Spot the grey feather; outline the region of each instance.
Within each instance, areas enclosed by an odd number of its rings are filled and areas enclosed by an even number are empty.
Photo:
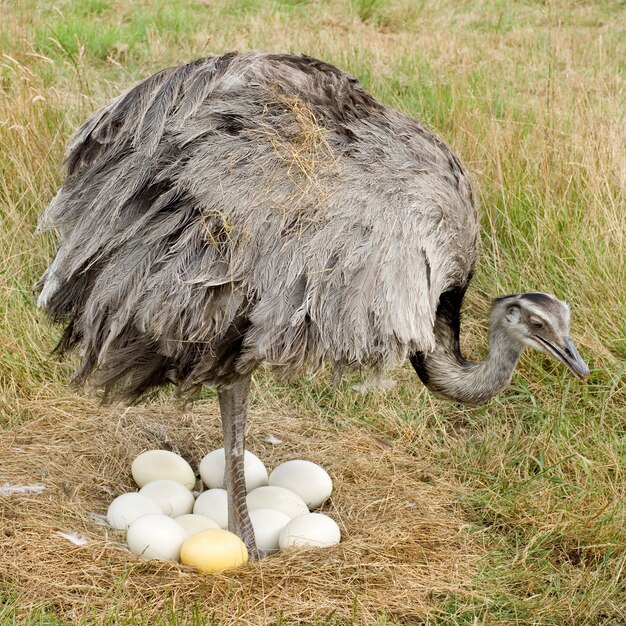
[[[189,390],[203,384],[224,385],[265,361],[292,373],[327,362],[381,369],[401,362],[408,354],[435,350],[435,319],[440,295],[454,286],[466,285],[475,260],[478,222],[467,175],[449,148],[415,121],[382,105],[362,90],[354,78],[313,58],[250,52],[206,59],[156,74],[100,110],[77,132],[69,146],[67,179],[41,220],[44,226],[59,230],[60,240],[55,259],[42,278],[40,303],[54,318],[68,323],[61,349],[81,345],[80,380],[91,377],[114,395],[133,397],[168,379]]]

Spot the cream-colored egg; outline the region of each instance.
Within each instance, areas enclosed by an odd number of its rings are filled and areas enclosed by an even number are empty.
[[[199,468],[199,472],[205,485],[210,488],[224,488],[225,458],[224,447],[209,453],[202,459]],[[246,490],[249,492],[268,483],[268,472],[261,460],[249,451],[245,451],[244,456],[244,470],[246,486]]]
[[[241,566],[247,562],[248,558],[247,548],[240,538],[228,531],[219,529],[220,530],[206,530],[189,537],[182,546],[180,555],[182,564],[193,566],[200,570],[211,573],[219,572]]]
[[[283,463],[276,467],[269,477],[269,485],[282,487],[294,492],[302,498],[309,508],[316,508],[322,505],[330,496],[332,492],[332,480],[326,471],[320,466],[312,462],[304,460],[292,460]]]
[[[190,490],[194,488],[196,480],[193,470],[187,461],[178,455],[172,452],[164,450],[149,450],[136,457],[131,466],[131,472],[135,481],[140,488],[153,480],[162,479],[167,479],[174,480],[184,485]]]
[[[247,503],[249,511],[257,509],[269,509],[281,511],[291,518],[310,512],[305,503],[300,496],[282,487],[274,486],[264,486],[251,491],[247,496]]]
[[[131,552],[144,558],[168,561],[178,561],[181,547],[188,536],[187,532],[173,519],[164,515],[144,515],[133,521],[128,528],[127,535],[127,543]]]
[[[279,537],[282,530],[291,520],[289,516],[282,512],[277,510],[267,509],[255,509],[248,512],[253,529],[257,548],[268,553],[272,553],[277,551],[279,547]]]
[[[107,510],[106,518],[111,527],[118,530],[125,530],[134,520],[143,515],[150,514],[162,514],[161,507],[151,499],[140,493],[135,492],[133,493],[126,493],[119,496],[112,501]]]
[[[310,513],[298,517],[290,521],[283,529],[280,534],[279,541],[280,548],[283,549],[294,546],[299,547],[328,547],[340,543],[340,531],[336,522],[329,517],[325,515],[317,513]]]
[[[191,513],[194,505],[194,496],[187,488],[177,481],[166,479],[160,479],[149,482],[140,489],[139,493],[153,500],[160,506],[163,513],[168,516],[174,518],[186,514]]]
[[[181,525],[187,532],[189,536],[205,530],[214,529],[220,529],[219,525],[214,521],[208,517],[196,514],[186,514],[175,518],[175,521]]]
[[[196,500],[193,509],[194,514],[206,516],[216,522],[221,529],[228,529],[228,514],[227,493],[225,489],[214,488],[203,492]]]

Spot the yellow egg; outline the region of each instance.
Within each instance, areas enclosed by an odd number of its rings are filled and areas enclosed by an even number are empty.
[[[248,553],[245,545],[238,536],[226,530],[218,529],[211,529],[197,533],[186,539],[181,548],[180,559],[183,564],[192,566],[205,572],[214,573],[238,567],[246,563],[248,559]]]

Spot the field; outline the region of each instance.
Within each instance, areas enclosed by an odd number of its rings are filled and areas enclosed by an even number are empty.
[[[0,494],[0,624],[292,624],[458,624],[615,625],[626,623],[626,192],[625,113],[626,6],[621,2],[546,0],[351,0],[200,0],[0,0],[0,486],[46,484],[43,493]],[[351,72],[380,100],[417,118],[451,144],[470,170],[479,201],[482,225],[480,261],[466,300],[462,340],[465,352],[477,360],[484,354],[490,298],[520,291],[546,290],[571,303],[573,340],[592,371],[587,384],[578,383],[561,365],[537,353],[525,353],[510,389],[481,409],[436,400],[421,385],[408,365],[387,374],[397,382],[390,390],[354,391],[358,378],[349,378],[333,391],[329,371],[286,385],[264,370],[255,376],[250,423],[250,447],[273,463],[302,453],[327,465],[338,487],[329,510],[340,522],[345,541],[328,551],[282,555],[212,578],[174,566],[135,561],[88,513],[104,513],[111,496],[130,486],[127,462],[145,446],[169,444],[196,459],[219,443],[216,396],[208,389],[193,408],[181,409],[167,392],[148,405],[101,407],[97,399],[67,387],[72,361],[59,362],[49,355],[59,333],[36,308],[32,287],[52,255],[54,237],[35,235],[36,220],[61,183],[64,148],[73,130],[93,111],[126,88],[163,67],[230,50],[262,50],[312,54]],[[76,532],[89,539],[88,546],[74,546],[56,532]],[[267,433],[283,438],[283,447],[265,444]]]

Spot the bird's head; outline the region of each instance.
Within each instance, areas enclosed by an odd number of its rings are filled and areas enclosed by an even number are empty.
[[[589,369],[582,359],[569,336],[570,312],[568,305],[549,294],[541,293],[526,293],[501,297],[495,300],[492,311],[492,322],[496,321],[506,330],[507,334],[522,344],[547,353],[564,363],[573,374],[583,381],[589,376]]]

